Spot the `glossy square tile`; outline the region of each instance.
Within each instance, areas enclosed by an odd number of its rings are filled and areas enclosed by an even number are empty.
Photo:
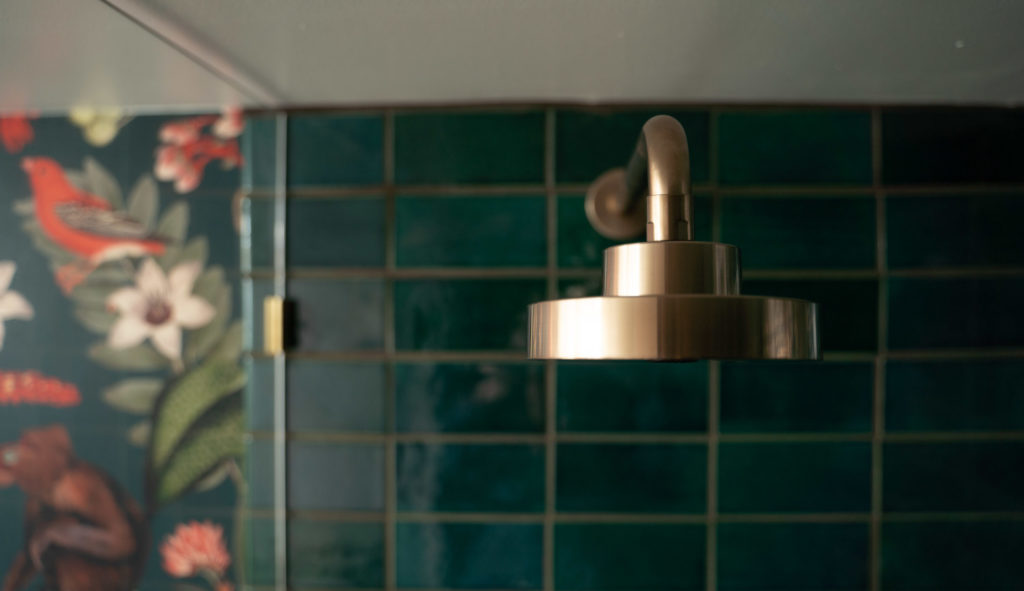
[[[600,296],[603,292],[603,285],[601,272],[597,270],[596,274],[589,274],[585,277],[564,277],[558,280],[558,295],[560,298]]]
[[[632,524],[556,524],[555,529],[555,589],[606,591],[629,589],[643,591],[667,590],[696,591],[705,589],[705,527],[700,525]]]
[[[728,110],[718,115],[718,134],[719,182],[724,185],[787,184],[815,184],[870,185],[872,180],[870,116],[867,110],[771,110],[752,111]]]
[[[316,351],[378,350],[383,348],[384,334],[384,304],[384,281],[371,279],[330,279],[298,278],[288,280],[288,297],[294,300],[297,317],[297,351]]]
[[[758,362],[722,362],[720,368],[720,430],[725,433],[745,433],[829,431],[870,432],[872,425],[872,407],[874,372],[872,363],[798,362],[779,363],[774,361]]]
[[[273,378],[274,374],[273,360],[262,358],[250,358],[244,360],[247,378],[244,390],[244,405],[246,416],[246,428],[250,430],[269,431],[273,428],[274,406]]]
[[[841,280],[819,279],[795,280],[775,280],[760,279],[743,281],[742,290],[745,295],[765,295],[805,299],[818,303],[819,337],[823,351],[871,351],[877,349],[878,319],[878,285],[876,280]]]
[[[1016,277],[976,278],[901,278],[889,279],[889,346],[893,349],[1010,347],[1024,346],[1024,309],[1020,305],[1024,292],[1024,278]]]
[[[559,363],[557,370],[557,411],[558,429],[562,431],[594,431],[598,432],[627,431],[705,431],[707,421],[707,363],[671,364],[618,361],[614,362],[573,362]]]
[[[540,110],[521,112],[424,112],[400,114],[395,117],[395,150],[396,182],[403,184],[535,183],[543,183],[544,115]]]
[[[399,523],[396,527],[397,583],[399,588],[458,589],[540,589],[542,585],[542,526],[538,524]]]
[[[264,509],[273,508],[275,501],[274,485],[275,479],[273,445],[272,440],[247,436],[245,443],[245,456],[243,460],[243,470],[249,494],[246,500],[249,507]]]
[[[273,520],[265,518],[246,518],[244,524],[244,570],[246,581],[252,585],[274,585],[276,578],[276,569],[274,535],[274,525]]]
[[[919,591],[944,591],[952,589],[1003,591],[1017,590],[1024,579],[1024,561],[1019,560],[1024,547],[1024,522],[955,522],[933,523],[885,523],[882,528],[881,580],[883,589]]]
[[[352,523],[291,519],[289,525],[288,554],[290,587],[333,588],[379,588],[384,586],[384,529],[381,523]]]
[[[867,524],[795,523],[761,523],[755,524],[723,523],[718,526],[718,589],[722,591],[757,591],[780,589],[796,591],[841,590],[862,590],[868,587],[869,528]]]
[[[543,300],[545,295],[545,281],[537,279],[488,279],[484,280],[403,280],[395,283],[395,307],[396,345],[399,350],[448,350],[495,349],[525,350],[527,304]]]
[[[406,432],[541,432],[544,427],[544,369],[541,363],[519,364],[448,364],[416,363],[397,365],[395,372],[396,404],[396,430]]]
[[[329,431],[382,432],[385,428],[385,411],[386,369],[383,363],[348,363],[301,359],[288,361],[287,380],[288,429],[292,431]]]
[[[870,507],[871,461],[871,443],[849,442],[809,442],[735,443],[721,443],[719,450],[719,510],[724,513],[804,512],[811,513],[868,511]]]
[[[886,184],[989,183],[1019,182],[1024,180],[1024,169],[1019,165],[1024,157],[1024,147],[1019,140],[1024,131],[1024,113],[1017,109],[985,109],[938,108],[934,109],[890,109],[882,112],[882,137],[883,179]]]
[[[544,196],[472,197],[447,197],[399,196],[396,202],[396,235],[397,265],[401,267],[484,266],[540,267],[546,266],[546,200]]]
[[[274,294],[274,288],[273,281],[268,278],[243,278],[240,282],[243,335],[242,339],[243,349],[247,351],[262,351],[264,346],[263,315],[263,301],[266,297]]]
[[[383,267],[385,263],[384,228],[385,205],[383,197],[345,197],[341,198],[291,198],[288,203],[287,224],[287,259],[289,267]]]
[[[269,190],[273,188],[275,181],[275,172],[277,131],[276,115],[259,115],[247,114],[246,119],[246,124],[240,139],[240,148],[242,152],[243,164],[241,171],[241,188],[246,191],[259,190]]]
[[[506,512],[544,511],[544,471],[545,453],[542,445],[519,445],[487,444],[477,445],[457,444],[443,445],[433,444],[401,443],[397,449],[397,501],[399,511],[451,511]]]
[[[720,202],[721,241],[741,248],[743,269],[789,269],[804,268],[817,269],[858,268],[873,269],[875,265],[875,200],[871,194],[853,197],[824,197],[725,196]]]
[[[246,272],[258,268],[272,268],[274,261],[274,241],[275,205],[274,199],[265,197],[251,197],[243,200],[241,212],[241,226],[240,247],[241,271]]]
[[[1020,232],[1014,220],[1024,219],[1024,201],[1020,195],[981,195],[889,197],[886,202],[887,245],[888,265],[893,268],[1017,265],[1024,263],[1024,233]]]
[[[558,197],[558,265],[563,268],[602,267],[604,249],[614,245],[645,240],[643,235],[630,239],[619,241],[609,239],[602,236],[593,228],[586,216],[584,208],[584,197],[575,195],[563,195]],[[708,195],[697,194],[694,198],[694,210],[695,240],[708,241],[712,240],[712,198]]]
[[[384,450],[383,445],[326,443],[306,441],[291,441],[288,446],[288,503],[290,508],[299,509],[372,511],[384,510]]]
[[[676,118],[684,128],[690,153],[690,161],[692,181],[696,183],[706,182],[709,178],[709,114],[706,110],[650,109],[637,110],[629,109],[596,109],[565,109],[556,112],[556,178],[559,183],[589,183],[611,168],[625,167],[631,155],[643,126],[649,118],[661,114],[667,114]]]
[[[886,371],[886,409],[885,426],[887,431],[923,431],[988,430],[999,431],[1024,430],[1024,399],[1021,388],[1024,383],[1024,361],[1014,359],[1000,360],[961,361],[888,361]]]
[[[383,183],[383,118],[378,115],[362,115],[311,113],[290,115],[288,119],[288,152],[287,179],[290,187],[314,186],[363,186]]]
[[[599,444],[565,443],[557,447],[557,507],[558,511],[613,512],[637,513],[652,512],[673,512],[696,513],[704,511],[706,493],[707,447],[701,444]]]
[[[883,503],[885,511],[1024,511],[1024,475],[1019,468],[1024,464],[1024,443],[1012,441],[1000,442],[975,442],[947,443],[887,443],[884,449]]]

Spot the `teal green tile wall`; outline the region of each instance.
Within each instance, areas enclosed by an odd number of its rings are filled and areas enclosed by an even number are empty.
[[[282,361],[252,350],[247,361],[248,583],[257,591],[281,582],[297,590],[351,589],[864,591],[1020,589],[1024,576],[1024,327],[1023,149],[1024,111],[1003,109],[669,107],[413,109],[295,114],[287,120],[287,159],[274,175],[276,130],[270,117],[254,116],[241,145],[253,164],[243,175],[243,268],[248,348],[262,339],[259,299],[284,288],[297,305],[297,341]],[[597,235],[583,215],[582,196],[593,177],[626,161],[645,118],[662,111],[678,117],[688,132],[694,181],[697,239],[735,243],[743,250],[745,292],[806,298],[819,302],[825,356],[822,362],[576,363],[526,361],[526,304],[550,297],[599,293],[603,249],[616,243]],[[283,370],[284,399],[275,399],[274,381]],[[274,197],[275,179],[288,192]]]

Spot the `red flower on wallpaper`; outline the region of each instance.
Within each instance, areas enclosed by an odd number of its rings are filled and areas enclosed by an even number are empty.
[[[73,384],[42,375],[37,371],[0,371],[0,406],[30,404],[50,406],[59,408],[77,406],[81,400],[78,388]]]
[[[230,107],[220,116],[201,116],[169,122],[163,126],[158,134],[162,145],[157,148],[154,169],[155,176],[160,180],[173,181],[175,190],[180,193],[192,192],[201,183],[206,165],[219,159],[225,168],[233,168],[241,165],[242,160],[237,139],[244,127],[244,121],[240,110]]]
[[[34,139],[34,132],[29,120],[31,117],[27,114],[21,113],[0,117],[0,138],[7,152],[12,154],[20,152],[26,145]]]
[[[225,583],[221,580],[231,562],[230,555],[227,550],[223,538],[223,528],[208,521],[202,523],[193,521],[188,523],[179,524],[171,535],[167,537],[160,547],[164,569],[174,577],[183,578],[202,575],[213,581],[219,590]]]

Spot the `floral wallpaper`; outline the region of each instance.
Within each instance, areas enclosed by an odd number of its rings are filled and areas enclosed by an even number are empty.
[[[232,213],[242,160],[237,139],[245,125],[239,110],[188,117],[131,117],[119,112],[78,109],[66,118],[10,114],[0,119],[0,442],[0,591],[40,587],[53,590],[204,589],[227,591],[241,583],[236,575],[241,523],[235,516],[245,493],[237,459],[242,453],[242,406],[241,325],[237,312],[237,246]]]

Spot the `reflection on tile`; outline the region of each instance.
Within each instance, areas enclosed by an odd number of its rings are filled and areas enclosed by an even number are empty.
[[[889,360],[886,371],[886,411],[885,426],[887,431],[998,430],[1024,430],[1024,399],[1021,395],[1021,386],[1024,382],[1024,360],[936,361],[907,361]]]
[[[901,589],[925,591],[945,591],[951,589],[982,589],[994,591],[1008,591],[1020,589],[1020,584],[1024,577],[1024,562],[1020,558],[1024,542],[1024,521],[1003,522],[887,523],[882,526],[882,541],[881,580],[883,589]]]
[[[878,283],[874,280],[840,280],[818,279],[796,280],[760,280],[743,280],[742,292],[746,295],[792,297],[809,300],[818,304],[819,336],[823,351],[872,351],[877,348],[878,320]]]
[[[272,519],[250,518],[245,520],[245,550],[244,554],[245,566],[245,577],[248,584],[255,585],[274,585],[276,577],[276,570],[274,532],[274,524]]]
[[[943,109],[891,109],[882,112],[882,160],[883,180],[886,184],[935,183],[1000,183],[1024,181],[1024,169],[1019,165],[1024,158],[1024,145],[1019,141],[1024,131],[1024,114],[1015,109],[979,109],[947,108]]]
[[[355,510],[382,510],[384,493],[384,450],[382,446],[370,444],[338,444],[301,441],[292,441],[288,447],[288,503],[290,508],[300,509]]]
[[[544,196],[460,197],[448,197],[399,196],[395,205],[397,264],[401,267],[460,266],[486,266],[541,267],[546,264],[546,201]]]
[[[450,183],[539,183],[543,181],[544,114],[538,111],[527,112],[419,113],[395,116],[395,161],[397,182],[411,184]]]
[[[241,239],[241,259],[242,271],[250,271],[256,268],[272,268],[274,260],[274,223],[275,219],[274,200],[269,198],[246,198],[242,205],[242,227],[246,229],[243,233]]]
[[[884,449],[883,503],[886,511],[1024,511],[1024,473],[1020,468],[1024,463],[1024,442],[978,442],[950,443],[888,443]]]
[[[289,361],[287,375],[288,387],[288,428],[293,431],[358,431],[379,432],[384,431],[385,365],[377,363],[347,363],[299,359]]]
[[[540,445],[507,445],[491,444],[475,445],[455,444],[447,445],[410,443],[397,445],[397,482],[398,510],[403,511],[465,511],[490,512],[542,511],[544,504],[544,448]]]
[[[646,362],[620,362],[571,362],[559,364],[557,374],[557,410],[558,429],[566,431],[702,431],[706,428],[707,414],[707,363],[669,364]]]
[[[1010,221],[1024,218],[1024,201],[1020,195],[982,195],[923,197],[891,197],[886,200],[887,249],[888,263],[891,268],[960,266],[965,265],[1018,265],[1024,262],[1024,233]]]
[[[558,280],[558,293],[560,298],[572,298],[598,296],[602,295],[603,291],[603,284],[600,272],[593,276],[583,277],[563,278]]]
[[[875,200],[871,194],[854,197],[782,197],[754,196],[750,197],[730,196],[722,198],[720,206],[722,241],[741,247],[743,269],[836,268],[875,268]]]
[[[253,439],[247,436],[245,445],[244,470],[248,493],[247,503],[251,508],[272,508],[274,504],[274,465],[273,442],[268,439]]]
[[[545,284],[543,280],[526,279],[494,280],[409,280],[395,282],[395,309],[396,343],[399,350],[435,350],[508,349],[523,350],[526,345],[526,316],[528,304],[545,299]]]
[[[301,186],[372,185],[383,182],[383,121],[381,116],[351,115],[328,115],[321,113],[291,115],[288,119],[288,157],[287,176],[289,187]]]
[[[719,588],[723,591],[762,591],[768,589],[783,589],[795,591],[842,590],[864,590],[868,584],[868,526],[864,524],[827,524],[821,523],[759,524],[722,523],[718,527],[718,566]]]
[[[889,346],[894,349],[997,347],[1012,347],[1024,345],[1024,308],[1020,304],[1024,295],[1024,277],[976,278],[912,278],[900,277],[889,279]]]
[[[700,525],[628,524],[558,524],[555,528],[555,588],[562,589],[609,591],[627,589],[642,591],[665,590],[695,591],[705,589],[705,527]]]
[[[240,138],[240,147],[242,151],[243,163],[241,174],[241,182],[243,190],[250,191],[257,189],[268,190],[273,188],[275,180],[276,150],[276,116],[270,115],[263,116],[247,114],[245,127]]]
[[[395,377],[396,399],[396,429],[405,432],[538,432],[544,428],[543,367],[540,363],[522,364],[449,364],[416,363],[397,365]]]
[[[776,184],[854,184],[869,185],[872,180],[870,134],[870,114],[865,110],[773,110],[727,111],[720,114],[718,120],[719,182],[725,185]]]
[[[650,512],[678,512],[695,513],[704,511],[706,494],[707,448],[702,444],[573,444],[559,444],[557,451],[557,510],[562,511],[602,511],[635,513]]]
[[[247,429],[270,431],[273,427],[273,416],[274,412],[273,397],[273,384],[274,368],[272,359],[248,357],[245,361],[247,379],[244,391]]]
[[[297,349],[304,351],[333,351],[379,349],[383,348],[383,305],[384,289],[382,281],[366,279],[290,279],[288,283],[288,297],[295,300],[298,319],[298,338]]]
[[[649,118],[661,114],[667,114],[676,118],[685,129],[689,149],[692,181],[698,183],[707,181],[709,177],[709,113],[702,110],[647,110],[567,109],[556,112],[556,178],[559,183],[589,183],[611,168],[624,167],[631,156],[643,126]]]
[[[832,443],[778,443],[767,443],[722,443],[719,452],[719,509],[723,512],[752,513],[777,512],[842,512],[867,511],[870,507],[871,443],[848,442]]]
[[[542,585],[542,525],[527,524],[399,523],[396,528],[397,564],[397,586],[406,588],[493,589],[539,589]]]
[[[291,519],[289,524],[288,556],[290,585],[295,587],[336,588],[365,588],[384,587],[384,533],[381,523],[345,523]]]
[[[773,361],[760,362],[722,362],[721,367],[721,414],[720,423],[722,431],[728,433],[748,433],[802,431],[839,431],[870,432],[872,423],[873,363],[799,362],[780,363]]]
[[[288,226],[287,262],[290,267],[380,267],[384,266],[384,200],[380,197],[319,198],[291,198],[288,202],[287,222]]]
[[[604,249],[614,245],[645,240],[642,234],[632,239],[618,241],[605,238],[596,231],[587,219],[584,208],[584,197],[575,195],[563,195],[557,199],[558,215],[558,265],[563,268],[602,267]],[[694,210],[695,240],[709,242],[712,238],[712,199],[710,195],[697,194],[694,198]]]

